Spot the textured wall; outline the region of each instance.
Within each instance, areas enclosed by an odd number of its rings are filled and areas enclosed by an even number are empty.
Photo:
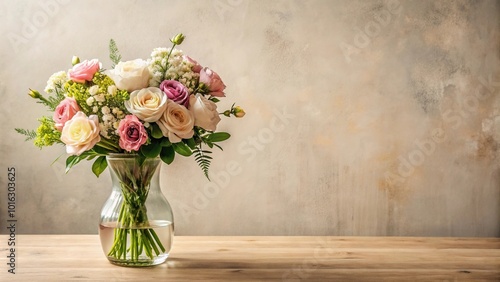
[[[36,118],[48,112],[26,95],[28,87],[42,90],[51,73],[68,68],[73,54],[85,58],[100,58],[109,69],[107,43],[110,38],[115,38],[125,60],[148,57],[153,48],[168,45],[168,37],[182,31],[188,37],[180,48],[203,64],[217,70],[228,86],[224,105],[242,104],[249,114],[242,120],[226,120],[219,129],[232,131],[233,136],[224,146],[224,153],[217,153],[212,166],[213,182],[208,183],[192,159],[178,159],[176,163],[162,168],[163,190],[175,209],[177,235],[367,235],[500,236],[500,59],[500,1],[263,1],[227,0],[205,1],[4,1],[0,3],[1,63],[0,159],[1,167],[0,219],[2,226],[6,221],[7,167],[16,167],[18,231],[22,233],[95,233],[99,210],[110,192],[110,178],[108,173],[97,180],[90,171],[90,163],[83,163],[64,176],[64,157],[49,166],[65,150],[61,147],[39,150],[13,131],[14,127],[36,128]]]

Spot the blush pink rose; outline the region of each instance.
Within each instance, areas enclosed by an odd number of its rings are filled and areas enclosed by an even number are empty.
[[[202,69],[202,67],[197,61],[186,55],[184,55],[183,58],[184,60],[193,65],[191,68],[192,71],[199,74]]]
[[[67,97],[59,103],[59,104],[56,108],[53,115],[53,121],[54,119],[56,129],[61,132],[66,122],[72,119],[75,114],[81,110],[76,101],[74,98]]]
[[[199,81],[207,86],[210,92],[209,94],[213,96],[221,97],[225,97],[224,92],[223,92],[226,87],[217,73],[206,67],[200,71],[200,79]]]
[[[97,59],[96,59],[89,60],[91,61],[86,60],[73,66],[73,67],[68,73],[69,78],[75,82],[82,83],[86,81],[90,81],[92,80],[95,73],[100,69],[101,65]]]
[[[146,130],[143,125],[136,116],[132,115],[128,115],[120,121],[118,129],[119,135],[120,137],[119,142],[119,146],[123,149],[127,151],[138,151],[142,145],[146,143],[148,136]]]
[[[178,104],[185,106],[187,109],[189,106],[189,93],[187,88],[181,83],[177,81],[173,80],[164,80],[160,85],[160,89],[166,94],[167,98],[177,103]]]

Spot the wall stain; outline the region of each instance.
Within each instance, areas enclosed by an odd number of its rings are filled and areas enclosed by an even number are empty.
[[[477,159],[495,159],[498,152],[499,147],[499,143],[495,140],[493,136],[484,134],[480,134],[477,138],[477,146],[476,155],[475,155]]]

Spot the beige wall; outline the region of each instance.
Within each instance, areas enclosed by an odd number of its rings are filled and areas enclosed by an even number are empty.
[[[153,48],[168,45],[168,37],[182,31],[187,37],[181,48],[201,63],[218,71],[228,87],[224,106],[239,103],[249,112],[243,120],[225,120],[219,129],[231,131],[233,136],[224,146],[224,153],[217,153],[212,166],[213,182],[209,184],[192,159],[179,159],[172,165],[161,168],[163,189],[174,209],[177,235],[398,235],[431,236],[500,236],[500,45],[500,1],[263,1],[228,0],[206,1],[4,1],[0,3],[1,67],[0,153],[1,173],[0,221],[6,223],[6,179],[8,167],[16,167],[18,232],[23,233],[97,233],[96,224],[100,208],[110,192],[110,178],[107,172],[98,180],[90,172],[90,163],[83,163],[64,176],[64,157],[49,166],[65,150],[61,147],[39,150],[13,131],[14,127],[36,128],[36,118],[48,112],[26,95],[28,87],[42,90],[51,73],[68,68],[73,54],[85,58],[100,58],[109,69],[107,44],[110,37],[115,39],[125,60],[148,57]],[[238,166],[230,175],[227,166]]]

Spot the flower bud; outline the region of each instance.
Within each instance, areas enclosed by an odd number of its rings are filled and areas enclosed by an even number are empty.
[[[233,114],[238,118],[242,118],[246,114],[244,110],[239,106],[237,106],[233,108]]]
[[[185,37],[184,36],[182,33],[180,33],[178,34],[170,40],[173,43],[177,45],[180,45],[183,41]]]
[[[30,88],[29,96],[31,96],[33,98],[37,99],[41,97],[40,93],[38,91],[31,89]]]
[[[73,66],[81,62],[80,61],[80,60],[78,56],[73,56],[72,59],[72,64]]]

